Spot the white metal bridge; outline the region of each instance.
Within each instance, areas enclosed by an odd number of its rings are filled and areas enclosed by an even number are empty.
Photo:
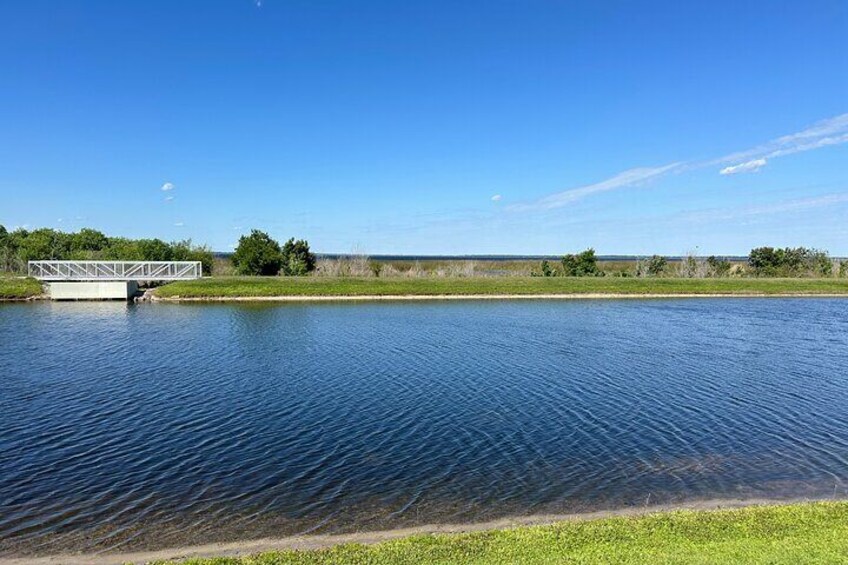
[[[29,276],[45,281],[164,281],[197,279],[202,277],[202,266],[200,261],[62,261],[46,260],[44,261],[29,261],[28,266]]]

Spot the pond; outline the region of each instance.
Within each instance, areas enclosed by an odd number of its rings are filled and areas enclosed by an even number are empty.
[[[8,304],[0,306],[0,553],[9,555],[102,550],[128,550],[307,533],[334,533],[545,514],[557,514],[723,499],[845,498],[848,486],[848,299],[730,299],[404,302],[262,305],[75,303]]]

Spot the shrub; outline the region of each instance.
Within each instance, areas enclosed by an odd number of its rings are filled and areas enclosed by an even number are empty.
[[[584,276],[602,276],[603,272],[599,270],[594,249],[590,248],[578,254],[570,254],[563,256],[561,260],[562,268],[562,275],[575,277]]]
[[[761,247],[750,250],[748,263],[755,275],[767,277],[772,276],[831,276],[834,265],[826,251],[803,247],[793,248],[783,248]]]
[[[703,260],[698,258],[694,252],[689,252],[683,257],[678,266],[678,274],[683,278],[703,278],[709,275],[709,265]]]
[[[236,272],[241,275],[249,275],[276,276],[280,271],[283,265],[283,256],[279,243],[271,238],[268,234],[258,230],[252,230],[250,235],[240,237],[239,242],[232,259]]]
[[[212,275],[215,258],[213,253],[207,246],[194,246],[190,240],[182,240],[184,241],[173,242],[170,244],[172,251],[172,260],[179,261],[200,261],[202,266],[202,273],[207,276]]]
[[[541,276],[548,277],[555,276],[556,272],[551,268],[550,264],[547,260],[543,260],[540,265],[541,271]]]
[[[714,256],[707,257],[708,274],[712,277],[724,277],[729,275],[731,268],[731,263],[727,260],[718,258]]]
[[[315,255],[311,252],[307,241],[292,238],[284,244],[281,251],[282,259],[281,269],[284,275],[289,276],[303,276],[315,270],[317,260]]]
[[[654,255],[646,261],[645,269],[647,276],[661,276],[666,270],[668,263],[667,259],[664,256]]]

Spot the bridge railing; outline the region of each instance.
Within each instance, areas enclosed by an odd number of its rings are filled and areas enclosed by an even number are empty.
[[[72,261],[47,260],[43,261],[29,261],[28,266],[29,275],[39,280],[52,281],[158,281],[198,279],[202,277],[202,264],[198,261]]]

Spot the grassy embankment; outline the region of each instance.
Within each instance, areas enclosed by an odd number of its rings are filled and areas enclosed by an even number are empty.
[[[0,300],[17,300],[31,298],[42,294],[43,290],[41,285],[37,280],[30,278],[11,277],[0,275]]]
[[[629,295],[704,294],[780,295],[785,294],[848,294],[848,279],[774,279],[734,278],[710,279],[636,278],[601,277],[597,278],[487,277],[447,278],[361,278],[301,277],[212,277],[199,280],[170,283],[157,289],[156,295],[163,298],[316,297],[375,296],[521,295],[594,294]]]
[[[586,521],[563,522],[547,526],[533,526],[473,533],[420,535],[372,545],[346,544],[327,549],[302,551],[288,550],[237,558],[193,559],[185,563],[196,565],[340,564],[346,563],[391,564],[546,564],[550,563],[613,564],[659,563],[668,564],[744,563],[749,564],[844,563],[848,560],[848,502],[827,502],[713,511],[681,511],[655,514],[639,517],[620,517]]]

